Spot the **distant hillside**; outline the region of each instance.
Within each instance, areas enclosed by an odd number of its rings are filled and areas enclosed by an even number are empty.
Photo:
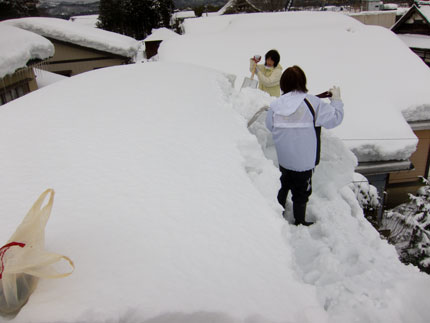
[[[69,1],[53,0],[40,0],[40,3],[38,7],[41,14],[43,16],[59,17],[67,19],[71,16],[80,15],[98,14],[99,10],[99,1],[90,0],[73,2]],[[176,8],[181,9],[203,7],[206,5],[214,7],[221,7],[229,0],[213,0],[209,1],[205,0],[174,0],[175,6]]]
[[[206,5],[216,7],[221,7],[229,1],[227,0],[209,0],[211,1],[203,0],[174,0],[175,6],[175,7],[179,9],[192,8],[204,6]]]
[[[46,16],[62,18],[67,19],[72,16],[79,15],[99,14],[99,1],[91,1],[93,2],[85,1],[75,2],[53,1],[45,0],[40,3],[39,7],[39,11],[42,16]]]
[[[98,14],[99,10],[99,0],[84,0],[72,2],[65,0],[40,0],[39,10],[42,16],[46,16],[59,17],[67,19],[71,16],[80,15]],[[194,9],[199,12],[204,11],[205,6],[210,10],[214,8],[219,8],[226,4],[229,0],[174,0],[175,6],[178,9]],[[361,0],[293,0],[293,7],[297,8],[314,7],[318,8],[325,5],[350,6],[360,6]],[[386,3],[404,3],[409,0],[387,0]],[[262,0],[250,0],[253,2],[262,2]],[[268,0],[263,0],[264,2]]]

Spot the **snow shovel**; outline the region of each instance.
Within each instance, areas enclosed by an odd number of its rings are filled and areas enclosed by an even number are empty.
[[[258,61],[261,59],[261,56],[255,54],[254,59],[256,62],[256,63],[254,67],[250,78],[246,77],[245,77],[242,85],[241,88],[242,89],[246,87],[248,87],[256,89],[258,86],[258,81],[253,79],[255,78],[254,77]]]
[[[258,118],[263,112],[268,110],[269,108],[269,106],[265,106],[261,108],[260,108],[253,116],[248,122],[247,127],[249,128]]]

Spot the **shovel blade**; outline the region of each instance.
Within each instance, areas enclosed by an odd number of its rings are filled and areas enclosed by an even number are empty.
[[[248,77],[245,77],[242,84],[241,89],[246,87],[255,88],[255,90],[258,86],[258,80],[255,80]]]

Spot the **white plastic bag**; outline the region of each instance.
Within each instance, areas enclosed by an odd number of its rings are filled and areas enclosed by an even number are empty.
[[[50,215],[53,203],[54,193],[53,189],[48,189],[39,197],[12,236],[3,247],[0,248],[0,315],[7,318],[13,318],[26,303],[37,285],[39,278],[59,278],[68,276],[74,271],[74,264],[68,257],[50,252],[44,251],[45,233],[45,227]],[[70,264],[71,268],[70,272],[64,273],[60,273],[52,266],[62,260],[66,260]],[[49,195],[48,203],[42,208],[42,205],[47,195]]]

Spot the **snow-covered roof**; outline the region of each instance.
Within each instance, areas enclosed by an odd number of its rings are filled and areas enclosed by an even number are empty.
[[[406,160],[415,150],[417,139],[401,112],[408,110],[410,116],[416,112],[421,118],[430,119],[430,70],[419,57],[412,52],[392,31],[382,27],[365,25],[346,15],[332,12],[285,12],[229,15],[200,18],[184,21],[185,36],[163,42],[158,52],[161,61],[180,61],[211,67],[237,76],[236,86],[240,86],[244,76],[249,76],[249,58],[256,54],[264,55],[269,49],[276,48],[280,53],[283,68],[295,65],[301,66],[308,77],[308,87],[311,93],[317,94],[326,90],[335,85],[340,86],[345,104],[345,117],[342,125],[333,130],[357,155],[361,161],[390,160]],[[409,82],[399,82],[399,74],[403,79],[414,80]]]
[[[394,13],[394,11],[390,11],[389,10],[385,11],[370,11],[352,12],[344,12],[350,16],[374,16],[374,15],[378,16],[387,15],[387,16],[395,14]]]
[[[226,3],[218,12],[219,15],[223,15],[226,11],[235,5],[236,5],[237,1],[238,0],[230,0],[226,2]],[[247,0],[243,0],[243,2],[257,11],[260,11],[260,9],[255,6],[251,1]]]
[[[429,35],[411,34],[398,34],[398,36],[408,47],[413,48],[426,49],[430,49],[430,37]]]
[[[221,14],[218,12],[203,12],[202,15],[202,17],[209,17],[214,16],[218,16]]]
[[[102,51],[126,57],[134,57],[138,51],[139,42],[130,37],[112,32],[86,26],[61,19],[56,18],[34,17],[23,18],[7,20],[1,23],[15,26],[38,34],[42,36]]]
[[[0,78],[4,77],[5,75],[14,73],[17,69],[25,67],[28,61],[35,59],[43,60],[53,56],[54,54],[54,46],[49,40],[37,34],[14,27],[3,24],[0,24]]]
[[[196,17],[195,13],[192,9],[191,11],[182,11],[176,12],[172,14],[172,18],[170,19],[176,20],[174,19],[179,19],[192,18]]]
[[[317,222],[311,228],[292,226],[281,217],[282,209],[275,198],[279,185],[279,169],[263,155],[263,148],[247,128],[245,117],[271,98],[260,91],[233,91],[225,75],[211,69],[187,64],[154,62],[106,68],[81,74],[33,92],[4,105],[0,110],[0,146],[5,157],[0,159],[0,237],[6,242],[40,193],[50,186],[56,191],[52,213],[45,231],[45,249],[71,258],[76,266],[75,272],[65,279],[41,280],[28,302],[14,319],[13,323],[98,322],[189,322],[256,323],[281,322],[314,323],[351,322],[406,323],[428,323],[430,278],[416,269],[400,263],[395,249],[387,243],[364,217],[353,192],[348,186],[352,180],[356,160],[338,138],[324,132],[322,156],[313,178],[313,192],[308,205],[307,218]],[[5,274],[9,267],[5,255]]]
[[[384,3],[382,7],[383,7],[383,10],[397,10],[399,7],[399,5],[394,3]]]
[[[97,14],[95,15],[90,15],[74,16],[70,17],[70,21],[81,24],[87,26],[92,27],[96,27],[96,23],[97,25],[99,15]]]
[[[423,15],[426,19],[429,24],[430,24],[430,3],[428,4],[422,4],[418,9]]]
[[[176,37],[180,35],[171,30],[164,27],[161,28],[156,29],[152,29],[152,31],[150,35],[143,40],[146,41],[157,41],[161,40],[161,41],[169,39],[173,37]]]
[[[408,12],[410,8],[400,7],[398,9],[397,7],[396,14],[398,16],[402,16],[407,12]]]

